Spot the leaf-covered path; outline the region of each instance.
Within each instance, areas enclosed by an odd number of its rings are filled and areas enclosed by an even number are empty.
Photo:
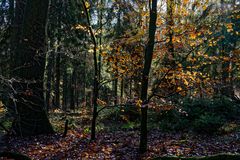
[[[160,156],[169,155],[188,156],[194,156],[211,155],[221,153],[240,153],[240,132],[232,134],[215,136],[214,137],[201,135],[202,136],[182,133],[162,133],[158,130],[150,131],[149,136],[149,148],[146,154],[141,156],[138,154],[139,136],[139,132],[135,131],[119,131],[110,133],[108,132],[104,132],[98,133],[96,142],[89,142],[90,136],[89,134],[84,134],[83,130],[79,129],[79,130],[70,131],[66,137],[62,138],[60,134],[45,136],[41,136],[23,139],[13,138],[9,141],[9,146],[11,146],[11,151],[16,151],[27,155],[33,159],[67,159],[71,160],[82,159],[112,159],[110,160],[119,159],[123,160],[136,159],[148,159]]]

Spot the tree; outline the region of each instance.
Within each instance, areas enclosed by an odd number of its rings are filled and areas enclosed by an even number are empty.
[[[43,85],[45,62],[46,34],[47,20],[49,0],[28,0],[26,4],[24,17],[23,18],[23,23],[20,29],[22,33],[19,41],[16,41],[16,47],[14,51],[14,57],[15,67],[13,72],[13,76],[15,79],[13,83],[14,93],[13,103],[15,106],[16,115],[16,119],[13,124],[13,128],[16,134],[22,136],[27,136],[50,133],[54,133],[52,127],[49,121],[45,110],[44,109],[44,102],[43,93],[44,95]]]
[[[93,45],[93,53],[94,69],[93,92],[93,97],[92,101],[93,105],[93,113],[91,129],[91,140],[95,140],[96,128],[96,121],[98,113],[97,111],[98,105],[97,101],[99,94],[99,74],[98,68],[97,53],[97,43],[95,35],[91,25],[90,19],[87,6],[85,1],[83,0],[82,1],[82,2],[86,16],[87,20],[88,27],[90,32],[91,38]]]
[[[151,67],[153,53],[155,40],[156,25],[157,15],[157,0],[152,0],[151,2],[150,0],[151,6],[150,11],[149,30],[148,42],[146,46],[144,61],[144,66],[142,76],[141,96],[142,105],[141,108],[141,126],[140,145],[140,153],[142,153],[146,152],[147,148],[147,120],[148,100],[148,88],[149,74]]]

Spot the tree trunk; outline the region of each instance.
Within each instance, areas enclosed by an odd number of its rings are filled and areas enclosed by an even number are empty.
[[[121,90],[120,94],[121,100],[123,99],[124,87],[124,79],[122,79],[121,82],[121,88],[120,92]]]
[[[60,89],[61,71],[61,65],[60,65],[62,57],[61,56],[61,46],[60,48],[61,42],[61,31],[62,25],[61,27],[63,12],[62,14],[63,4],[62,0],[56,0],[55,4],[57,5],[58,14],[56,20],[57,18],[57,26],[58,28],[56,30],[57,34],[56,35],[56,45],[55,49],[56,55],[56,67],[55,65],[56,73],[55,92],[55,107],[60,108],[61,108],[60,99]]]
[[[117,95],[118,91],[118,78],[115,78],[114,83],[114,105],[116,106],[118,103],[118,93]]]
[[[70,90],[71,88],[70,97],[70,108],[71,110],[75,110],[75,88],[76,74],[75,67],[74,65],[72,74],[71,79],[71,83],[70,86],[71,84]]]
[[[130,81],[129,84],[129,96],[131,100],[132,97],[132,79],[128,80]]]
[[[66,111],[68,106],[68,80],[67,65],[67,61],[65,57],[64,62],[64,66],[63,81],[63,102],[62,107],[63,111]]]
[[[43,85],[45,62],[46,36],[47,19],[49,0],[28,0],[26,4],[26,8],[23,20],[23,24],[21,27],[22,35],[16,46],[14,57],[16,58],[15,67],[13,74],[14,77],[17,81],[14,82],[13,86],[16,92],[14,98],[18,101],[14,101],[16,105],[16,109],[17,115],[15,123],[13,123],[13,128],[16,134],[22,136],[29,136],[41,134],[53,133],[53,130],[46,113],[44,109],[44,94]]]
[[[46,74],[46,96],[45,101],[46,105],[46,109],[48,112],[51,107],[51,100],[50,102],[51,96],[51,91],[52,87],[51,89],[52,83],[51,84],[52,77],[53,65],[52,61],[53,63],[53,52],[49,52],[51,53],[48,53],[46,60],[47,65],[46,66],[46,72],[45,70]]]
[[[56,108],[60,108],[60,64],[61,58],[60,53],[58,48],[57,47],[56,61],[56,65],[55,67],[56,73],[55,77],[56,75],[55,88],[55,106]]]
[[[141,113],[142,114],[141,121],[141,128],[140,141],[140,145],[139,150],[140,148],[140,153],[143,153],[147,151],[147,118],[148,102],[147,95],[149,74],[151,67],[153,53],[155,36],[156,27],[157,13],[157,0],[152,0],[151,4],[150,13],[149,30],[149,34],[148,41],[145,52],[144,65],[142,78],[141,97],[142,102]]]
[[[168,35],[167,35],[169,39],[169,41],[167,45],[168,49],[168,53],[171,55],[172,61],[170,58],[169,60],[171,65],[175,64],[174,63],[174,52],[173,37],[173,33],[174,35],[172,27],[174,26],[173,14],[174,6],[174,0],[167,0],[167,30],[168,34],[167,32]]]
[[[82,0],[82,2],[86,16],[92,41],[93,41],[93,48],[94,52],[93,52],[94,70],[93,88],[93,96],[92,100],[93,104],[93,115],[91,129],[91,140],[95,140],[96,136],[95,137],[96,131],[96,119],[98,114],[97,112],[97,108],[98,106],[97,101],[99,94],[99,89],[98,72],[99,74],[98,68],[97,51],[97,43],[96,38],[94,34],[93,30],[91,26],[89,14],[84,0]]]
[[[2,26],[5,22],[5,18],[4,9],[6,5],[6,0],[2,0],[1,2],[0,11],[0,25]]]
[[[14,53],[16,50],[16,46],[21,42],[19,42],[21,37],[22,37],[22,31],[23,19],[25,11],[26,0],[18,0],[15,5],[16,5],[15,9],[14,13],[15,12],[13,20],[13,24],[12,28],[13,32],[11,33],[13,33],[11,37],[12,37],[11,48],[12,52],[11,55],[13,60],[12,64],[13,64],[12,68],[14,69],[18,60]]]

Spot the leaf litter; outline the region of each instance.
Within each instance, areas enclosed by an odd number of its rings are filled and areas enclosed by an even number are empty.
[[[85,133],[83,129],[75,129],[68,132],[67,136],[63,138],[61,134],[57,133],[52,135],[43,135],[26,138],[10,138],[8,144],[8,150],[28,155],[30,158],[38,160],[40,159],[49,160],[59,160],[98,159],[107,159],[112,160],[119,159],[123,160],[136,159],[149,159],[161,156],[185,156],[185,157],[210,155],[222,153],[227,153],[240,154],[240,132],[224,135],[217,135],[213,136],[205,135],[198,135],[190,133],[164,133],[159,130],[150,130],[148,136],[148,150],[145,154],[141,155],[138,153],[139,137],[139,131],[120,131],[110,132],[102,131],[98,133],[95,141],[90,141],[90,133]]]

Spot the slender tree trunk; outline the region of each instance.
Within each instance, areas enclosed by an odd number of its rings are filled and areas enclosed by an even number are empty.
[[[118,103],[118,75],[119,77],[118,73],[118,69],[115,70],[116,72],[117,77],[115,77],[114,84],[114,105],[116,106]],[[121,15],[120,6],[117,14],[117,26],[116,37],[118,38],[120,36],[121,32]],[[118,65],[118,55],[116,55],[116,59],[115,64],[116,68]],[[119,53],[118,52],[118,48],[116,51],[117,54],[121,54]]]
[[[114,105],[117,105],[118,103],[118,93],[117,95],[118,91],[118,78],[115,78],[114,83]]]
[[[121,95],[120,93],[121,100],[123,98],[124,88],[124,79],[122,79],[121,82]]]
[[[46,97],[45,99],[46,103],[45,101],[46,105],[46,109],[48,112],[51,107],[51,100],[50,102],[51,96],[52,79],[53,63],[53,52],[49,52],[46,59],[47,62],[45,63],[47,63],[46,68]]]
[[[78,110],[79,104],[79,86],[78,88],[79,84],[79,78],[78,80],[79,76],[78,77],[79,73],[80,72],[77,72],[79,67],[79,63],[76,63],[75,66],[75,70],[74,68],[75,72],[75,73],[74,77],[75,75],[74,80],[74,96],[75,110],[77,108]]]
[[[11,30],[12,29],[14,21],[14,0],[9,0],[9,11],[8,22],[11,26]]]
[[[82,62],[81,65],[82,63],[81,67],[79,81],[80,85],[80,89],[79,91],[81,103],[85,104],[86,107],[88,103],[89,104],[90,104],[86,94],[86,69],[87,53],[85,52],[84,51],[83,56]],[[84,40],[86,40],[86,35],[84,35]],[[84,47],[86,47],[85,45]]]
[[[65,61],[64,66],[63,81],[63,103],[62,107],[63,111],[66,111],[67,110],[68,102],[68,80],[67,65],[67,61],[65,57],[64,63]]]
[[[53,65],[51,77],[51,91],[54,91],[54,95],[52,95],[50,100],[51,102],[50,101],[51,105],[51,109],[53,109],[55,106],[55,86],[56,88],[55,81],[55,76],[54,71],[55,73],[55,68],[56,56],[54,52],[52,55],[52,65]]]
[[[132,97],[132,79],[128,80],[130,81],[129,86],[129,93],[131,99]]]
[[[56,2],[58,10],[57,23],[57,33],[56,37],[57,37],[56,41],[57,45],[55,49],[56,53],[56,73],[55,92],[55,104],[57,108],[60,108],[61,104],[60,103],[60,88],[61,72],[61,58],[62,60],[61,53],[61,46],[60,48],[61,42],[61,31],[62,25],[61,27],[63,13],[62,8],[63,10],[63,4],[62,0],[57,0]]]
[[[76,71],[74,66],[73,69],[73,70],[71,78],[71,85],[70,83],[71,87],[70,102],[70,108],[71,110],[75,110],[75,87],[76,75]]]
[[[174,50],[173,39],[173,35],[174,33],[172,28],[174,25],[173,15],[174,5],[174,0],[167,0],[167,25],[168,35],[169,41],[167,45],[168,49],[168,53],[171,55],[172,59],[173,60],[170,60],[171,63],[169,64],[173,65],[172,63],[174,63]]]
[[[86,89],[85,91],[86,85],[86,59],[87,61],[86,57],[86,53],[85,51],[83,55],[82,64],[80,70],[79,82],[80,88],[79,87],[80,102],[81,103],[89,104],[87,99],[89,98],[86,98]]]
[[[93,30],[91,26],[89,14],[84,0],[82,0],[82,2],[86,16],[90,33],[91,34],[91,38],[93,42],[93,51],[94,69],[93,92],[93,115],[91,129],[91,140],[95,140],[96,136],[96,119],[98,114],[97,112],[97,108],[98,106],[97,101],[99,94],[99,88],[98,73],[99,73],[98,69],[97,52],[97,43],[96,38],[94,34]]]
[[[232,93],[231,92],[230,76],[229,67],[230,69],[230,61],[222,61],[222,83],[221,94],[226,96],[231,97]],[[224,57],[230,58],[230,53],[231,53],[228,49],[226,43],[225,45],[224,39],[221,39],[221,46],[219,47],[220,49],[221,56]],[[221,12],[223,15],[221,17],[221,23],[223,23],[224,25],[226,18],[225,20],[226,13],[225,15],[225,10],[224,5],[227,3],[223,0],[221,0]],[[220,34],[224,35],[225,34],[224,27],[222,27],[222,33]]]
[[[140,141],[140,145],[139,150],[140,148],[140,153],[143,153],[147,151],[147,118],[148,102],[147,95],[149,74],[151,67],[153,53],[155,37],[156,28],[157,12],[157,0],[152,0],[151,3],[150,13],[149,30],[149,34],[148,41],[145,52],[144,65],[142,78],[141,97],[142,102],[141,113],[141,128]]]
[[[100,50],[99,48],[98,63],[98,79],[99,83],[101,80],[101,76],[102,62],[101,63],[102,59],[102,55],[101,57],[102,51],[102,37],[103,39],[102,34],[102,24],[103,16],[103,12],[102,8],[103,2],[104,1],[100,0],[100,9],[99,18],[99,22],[98,22],[100,26],[100,31],[99,42],[99,46]]]
[[[40,134],[53,133],[53,130],[49,121],[46,113],[44,109],[44,95],[43,84],[45,63],[46,37],[47,18],[49,1],[47,0],[28,0],[26,4],[26,8],[23,20],[23,24],[21,27],[22,35],[20,39],[17,43],[14,55],[17,59],[15,65],[15,69],[13,75],[17,81],[15,81],[13,86],[17,92],[14,96],[17,101],[14,101],[16,105],[17,118],[14,124],[13,123],[13,128],[16,134],[22,136],[28,136]]]
[[[57,49],[56,60],[56,65],[55,67],[56,73],[55,77],[56,75],[55,84],[55,107],[60,108],[60,75],[61,77],[60,70],[60,64],[61,58],[60,54],[59,49]]]
[[[79,86],[78,88],[79,84],[78,77],[76,74],[76,80],[74,88],[75,86],[75,101],[77,109],[79,109]]]

